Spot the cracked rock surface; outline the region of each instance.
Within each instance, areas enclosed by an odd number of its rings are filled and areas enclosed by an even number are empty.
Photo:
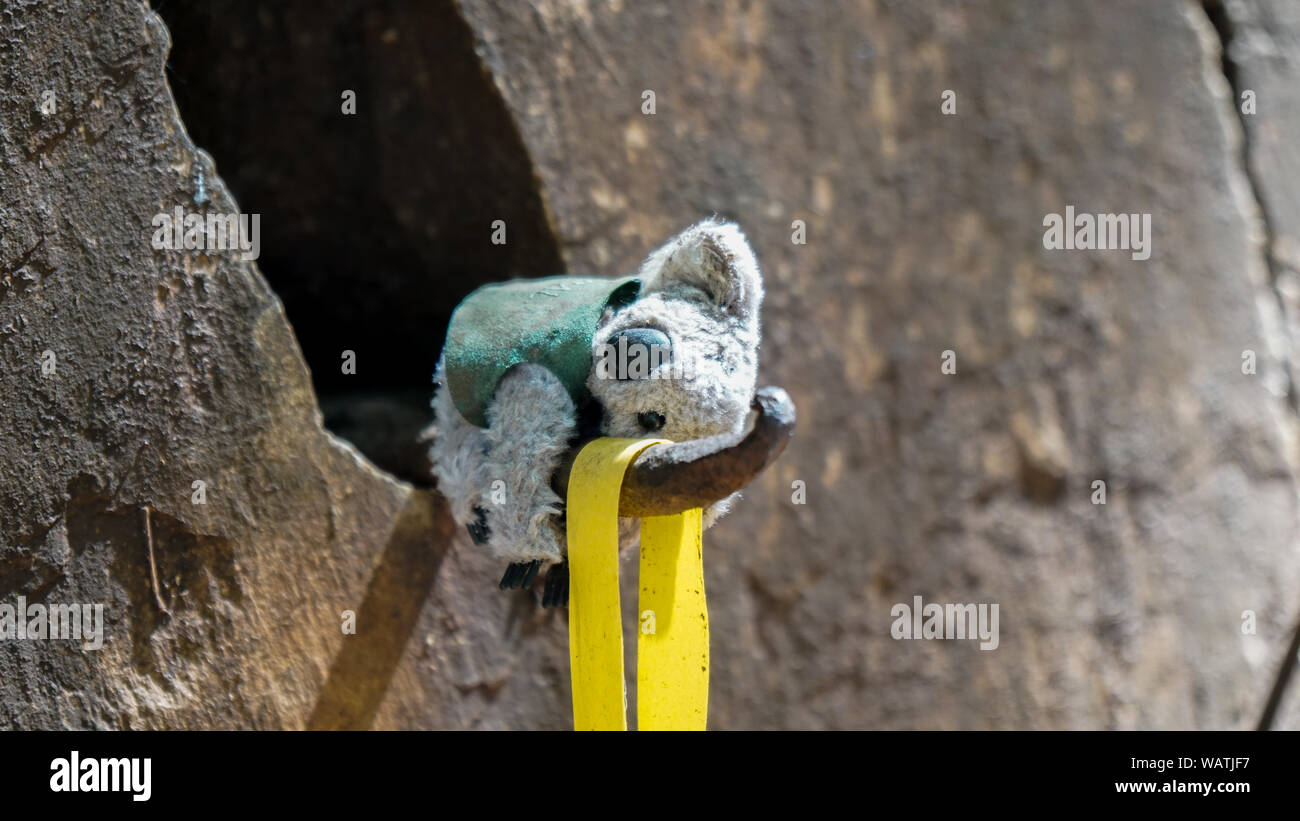
[[[755,246],[767,280],[762,383],[786,386],[800,409],[800,435],[706,539],[713,642],[711,726],[725,728],[1241,728],[1255,726],[1300,613],[1296,415],[1288,398],[1295,359],[1300,223],[1297,19],[1283,0],[1227,2],[1221,15],[1193,2],[916,4],[587,4],[466,0],[423,13],[458,21],[522,154],[502,161],[514,176],[536,174],[537,205],[521,210],[567,271],[621,273],[679,227],[715,211],[739,221]],[[0,10],[0,550],[0,601],[104,602],[107,642],[93,653],[62,642],[0,641],[0,727],[564,728],[570,726],[564,617],[493,589],[502,569],[482,560],[450,525],[440,496],[392,478],[324,429],[307,359],[260,266],[232,254],[153,250],[151,219],[159,210],[237,211],[224,177],[252,179],[251,196],[292,194],[246,169],[250,157],[208,156],[187,135],[164,78],[170,36],[158,17],[137,1],[6,2]],[[1079,211],[1152,214],[1152,256],[1043,250],[1043,214]],[[999,604],[1000,645],[891,639],[891,607],[913,601]],[[367,17],[377,77],[361,104],[403,106],[421,97],[419,41]],[[328,184],[288,208],[274,256],[322,255],[310,217],[330,218]],[[296,181],[337,166],[340,133],[313,155],[311,113],[284,112],[304,138],[273,143]],[[341,21],[284,11],[248,19],[307,53]],[[437,211],[440,180],[436,163],[405,176],[392,166],[378,176]],[[258,79],[217,71],[212,78],[255,99]],[[1300,729],[1294,692],[1274,724]],[[1257,91],[1257,114],[1240,116],[1239,89]],[[791,244],[791,221],[806,222],[807,245]],[[943,90],[956,91],[957,114],[940,114]],[[943,351],[956,352],[957,374],[940,373]],[[1243,350],[1257,353],[1257,374],[1242,374]],[[259,132],[230,127],[253,153]],[[791,504],[793,482],[806,483],[806,504]],[[440,270],[433,239],[419,263]],[[642,114],[643,91],[655,91],[656,114]],[[395,271],[408,250],[382,249]],[[398,220],[415,237],[418,213]],[[369,135],[397,152],[396,136]]]
[[[1296,198],[1294,97],[1300,75],[1296,60],[1267,60],[1268,100],[1250,127],[1274,132],[1272,153],[1250,152],[1277,193],[1252,191],[1214,25],[1198,3],[694,4],[665,12],[641,3],[601,9],[544,0],[522,16],[505,0],[463,4],[496,82],[522,124],[571,270],[625,270],[651,240],[703,211],[736,217],[754,242],[768,280],[761,382],[785,385],[800,409],[800,437],[709,540],[708,580],[715,637],[711,721],[725,727],[1000,728],[1219,728],[1255,726],[1300,608],[1295,415],[1286,398],[1291,349],[1278,319],[1256,199]],[[892,640],[890,607],[919,595],[927,602],[999,602],[1002,644],[988,653],[968,643]],[[1122,252],[1045,252],[1042,219],[1070,205],[1081,211],[1153,214],[1153,254],[1144,262]],[[1296,229],[1281,205],[1272,205],[1277,238]],[[805,220],[808,244],[791,244],[791,222]],[[1257,375],[1242,374],[1243,349],[1258,353]],[[942,351],[957,352],[957,374],[940,373]],[[794,481],[807,482],[807,505],[790,504]],[[941,115],[943,90],[956,91],[956,115]],[[1093,505],[1093,481],[1106,482],[1106,505]],[[656,114],[641,114],[644,91],[655,91]],[[1257,615],[1257,633],[1242,634],[1244,610]]]
[[[1300,82],[1300,6],[1280,0],[1234,0],[1224,3],[1205,3],[1222,39],[1224,72],[1231,82],[1234,104],[1243,128],[1242,158],[1259,210],[1258,228],[1263,234],[1261,251],[1281,316],[1281,330],[1275,334],[1281,358],[1289,365],[1290,383],[1287,399],[1292,412],[1297,412],[1300,351],[1300,185],[1300,150]],[[1300,698],[1284,697],[1298,687],[1293,671],[1288,680],[1280,683],[1277,691],[1279,716],[1273,726],[1300,727]],[[1246,108],[1246,98],[1252,98],[1253,112]],[[1300,623],[1292,647],[1300,640]]]
[[[387,478],[346,444],[324,433],[306,365],[279,302],[255,267],[232,254],[154,251],[152,215],[176,207],[226,213],[238,208],[207,157],[185,135],[162,75],[170,38],[160,19],[136,1],[7,4],[0,14],[0,116],[5,127],[0,139],[0,411],[0,602],[103,603],[106,635],[103,650],[86,652],[69,642],[0,641],[0,728],[525,726],[536,717],[520,708],[490,714],[487,695],[512,697],[494,658],[526,628],[505,629],[509,599],[481,594],[492,571],[449,549],[450,527],[441,498]],[[526,706],[562,716],[559,673],[548,683]],[[154,599],[142,510],[151,510],[153,549],[164,614]],[[343,635],[344,610],[356,614],[356,635]],[[39,106],[47,89],[55,91],[54,112],[42,114]],[[196,201],[198,172],[204,172],[206,203]],[[44,373],[45,351],[53,352],[53,371]]]

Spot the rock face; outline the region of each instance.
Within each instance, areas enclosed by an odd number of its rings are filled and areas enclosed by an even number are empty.
[[[650,242],[698,214],[716,211],[745,225],[768,275],[763,381],[787,386],[801,411],[801,434],[780,464],[709,540],[715,654],[713,720],[717,727],[1029,728],[1248,727],[1257,719],[1300,605],[1294,423],[1286,373],[1295,353],[1278,324],[1256,198],[1242,162],[1241,133],[1208,14],[1192,3],[906,4],[694,4],[667,12],[633,2],[597,8],[543,1],[527,16],[503,1],[463,4],[497,84],[520,122],[571,270],[626,270]],[[1001,646],[986,653],[967,642],[893,641],[890,607],[919,595],[926,601],[1000,603]],[[1094,213],[1151,213],[1154,238],[1148,261],[1120,251],[1045,251],[1043,218],[1068,206]],[[1258,130],[1289,127],[1287,99],[1279,93],[1255,117]],[[1269,65],[1275,85],[1298,86],[1295,61]],[[1243,375],[1243,348],[1258,354],[1258,374]],[[1295,140],[1280,138],[1276,153],[1295,164]],[[806,482],[807,505],[791,505],[793,481]],[[1243,610],[1257,614],[1257,634],[1242,635]],[[791,243],[793,220],[805,222],[807,245]],[[1294,200],[1294,175],[1269,175]],[[941,373],[943,351],[955,352],[956,374]],[[1096,480],[1106,482],[1106,505],[1091,503]],[[954,91],[955,115],[942,114],[944,90]],[[642,113],[646,90],[654,92],[655,114]]]
[[[1300,176],[1300,83],[1295,83],[1300,67],[1300,8],[1280,0],[1235,0],[1226,4],[1207,3],[1207,8],[1225,44],[1223,68],[1232,85],[1234,101],[1247,137],[1242,147],[1243,160],[1259,205],[1264,247],[1262,251],[1269,273],[1269,278],[1283,316],[1283,332],[1273,335],[1283,347],[1291,382],[1287,398],[1293,414],[1297,412],[1297,361],[1294,354],[1300,341],[1300,191],[1295,182]],[[1273,726],[1300,727],[1300,697],[1283,698],[1300,685],[1283,680],[1273,693],[1271,708],[1283,711]],[[1296,628],[1289,656],[1293,670],[1300,643],[1300,624]]]
[[[0,641],[0,727],[566,728],[570,722],[565,617],[492,589],[500,571],[453,533],[439,495],[392,478],[324,428],[315,389],[344,392],[349,382],[321,374],[347,347],[391,354],[398,363],[358,389],[408,391],[431,371],[441,315],[478,281],[519,273],[624,272],[673,231],[713,211],[741,222],[767,277],[762,383],[786,386],[800,409],[800,432],[782,460],[705,539],[714,638],[711,725],[718,728],[1235,728],[1255,725],[1300,611],[1295,373],[1300,222],[1294,94],[1300,80],[1295,24],[1283,2],[1194,3],[896,4],[575,4],[557,1],[347,5],[328,16],[297,2],[234,21],[163,8],[178,35],[174,57],[223,172],[188,137],[164,79],[171,39],[160,18],[136,1],[6,3],[0,26],[0,602],[104,603],[107,640],[98,652],[55,641]],[[152,218],[160,212],[234,213],[241,206],[266,222],[260,263],[228,251],[154,250]],[[999,644],[892,639],[893,606],[931,602],[998,604]],[[1150,254],[1044,249],[1044,214],[1150,213]],[[354,121],[339,113],[340,83],[365,70]],[[500,211],[518,242],[494,258],[487,223]],[[362,398],[354,417],[372,431],[385,415]],[[1294,695],[1276,724],[1300,728]],[[418,161],[426,131],[443,159]],[[481,134],[482,164],[459,169]],[[1256,113],[1240,113],[1243,89],[1256,91]],[[461,212],[447,203],[458,188],[472,189]],[[267,56],[263,72],[224,70]]]
[[[252,264],[229,252],[155,251],[151,221],[158,211],[232,212],[237,204],[183,130],[162,75],[170,38],[159,18],[134,1],[7,5],[0,20],[0,51],[4,78],[0,354],[5,438],[0,446],[0,602],[103,603],[107,636],[103,649],[87,653],[67,642],[0,642],[0,726],[28,728],[396,726],[470,726],[480,720],[478,703],[500,693],[492,646],[473,644],[473,662],[464,660],[469,621],[491,626],[490,642],[507,645],[522,627],[501,638],[508,600],[490,595],[490,570],[449,554],[449,522],[440,498],[385,477],[348,446],[324,432],[306,365],[278,300]],[[563,701],[558,671],[549,683],[551,705]],[[344,635],[344,610],[356,614],[357,634]],[[459,592],[467,566],[475,596]],[[150,540],[160,599],[155,600],[150,563]],[[40,111],[46,90],[54,92],[54,107]]]

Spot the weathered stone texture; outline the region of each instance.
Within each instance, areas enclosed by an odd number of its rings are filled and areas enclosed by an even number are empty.
[[[1193,2],[1095,3],[586,3],[483,0],[454,6],[491,85],[474,93],[502,108],[517,137],[491,139],[519,193],[540,198],[519,211],[570,272],[623,272],[674,230],[713,211],[742,223],[767,276],[762,382],[786,386],[800,409],[800,432],[784,457],[706,538],[713,633],[712,727],[723,728],[1225,728],[1253,726],[1300,610],[1296,414],[1288,394],[1296,349],[1279,304],[1296,311],[1297,174],[1295,24],[1280,1],[1228,4],[1234,32],[1264,31],[1277,47],[1229,46],[1236,82],[1258,89],[1258,112],[1243,129],[1211,16]],[[0,727],[402,727],[561,728],[569,726],[565,618],[492,588],[501,571],[452,534],[439,496],[392,479],[323,428],[310,373],[285,314],[257,266],[231,255],[152,250],[150,220],[158,210],[237,208],[213,161],[187,137],[163,77],[169,37],[159,18],[137,2],[7,2],[0,28],[0,597],[106,603],[110,641],[96,654],[55,642],[0,644]],[[891,606],[919,595],[927,602],[998,602],[1001,646],[891,639]],[[1153,253],[1044,251],[1042,217],[1071,205],[1080,211],[1151,213]],[[374,79],[364,104],[419,107],[422,62],[411,26],[454,10],[438,4],[389,39],[383,19],[364,18]],[[433,212],[442,182],[432,166],[376,172],[384,187]],[[279,259],[312,242],[310,207],[294,206]],[[142,510],[148,506],[165,615],[153,601]],[[304,130],[288,178],[312,168],[310,131]],[[283,12],[309,53],[312,17]],[[341,634],[341,611],[358,613],[358,635]],[[1257,351],[1259,374],[1242,374],[1242,350]],[[791,244],[792,220],[806,221],[807,245]],[[207,505],[191,504],[192,481],[206,481]],[[1258,614],[1258,634],[1242,635],[1242,611]],[[940,373],[943,351],[957,353],[957,375]],[[956,115],[940,113],[943,90],[956,91]],[[807,505],[790,503],[794,481],[807,482]],[[1280,724],[1300,728],[1294,694]],[[44,90],[56,91],[57,112],[40,114]],[[1093,481],[1106,481],[1106,505],[1092,505]],[[643,90],[655,91],[656,114],[642,114]],[[43,351],[55,352],[56,374],[42,375]],[[467,269],[482,277],[485,257],[467,254]],[[235,178],[246,161],[217,157]],[[236,89],[268,85],[230,75]]]

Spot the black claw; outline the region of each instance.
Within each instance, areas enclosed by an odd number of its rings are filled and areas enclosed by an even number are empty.
[[[541,606],[545,609],[550,607],[553,596],[554,586],[554,571],[552,567],[545,580],[543,593],[541,601]]]
[[[489,540],[490,530],[487,524],[487,513],[486,509],[477,506],[472,509],[476,517],[476,521],[467,523],[466,527],[474,543],[478,545],[484,544]]]
[[[567,561],[552,565],[546,577],[542,602],[542,608],[567,606],[569,594],[569,578]]]
[[[525,572],[527,568],[527,563],[512,563],[508,567],[499,585],[500,589],[505,590],[512,590],[518,588]]]
[[[550,608],[553,594],[553,583],[551,573],[548,573],[545,581],[541,603],[542,609]]]
[[[533,560],[527,567],[526,571],[520,585],[525,590],[530,588],[540,568],[540,560]]]
[[[527,589],[535,577],[540,566],[540,560],[536,560],[529,562],[510,563],[499,585],[502,590]]]

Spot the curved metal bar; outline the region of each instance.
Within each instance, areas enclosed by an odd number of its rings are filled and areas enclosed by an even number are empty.
[[[625,474],[619,509],[619,516],[634,517],[671,515],[696,507],[705,507],[743,488],[782,453],[793,435],[796,423],[796,410],[787,393],[779,387],[764,387],[757,392],[751,404],[757,415],[748,433],[722,435],[649,448],[634,461]],[[567,499],[569,472],[585,441],[571,450],[557,471],[553,484],[560,496]]]

